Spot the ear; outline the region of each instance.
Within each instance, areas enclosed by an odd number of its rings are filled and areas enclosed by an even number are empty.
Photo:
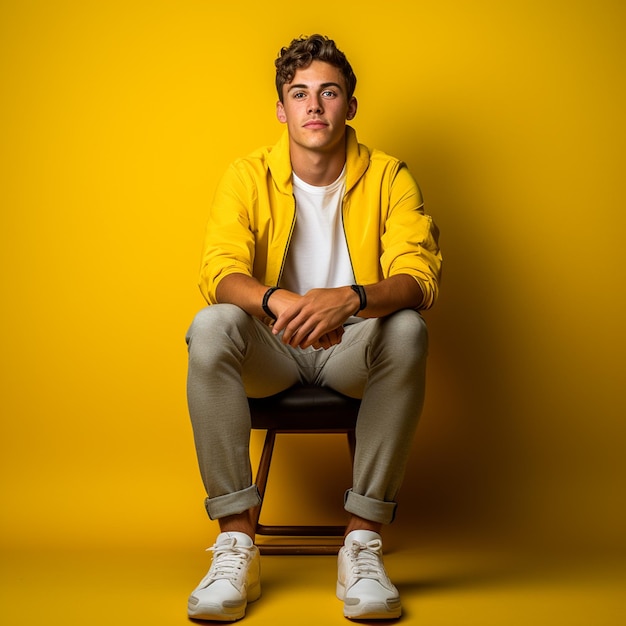
[[[348,109],[346,117],[347,120],[352,120],[356,115],[358,104],[356,97],[352,97],[348,105]]]
[[[278,120],[282,123],[286,123],[287,122],[287,118],[285,112],[284,106],[280,100],[276,102],[276,115]]]

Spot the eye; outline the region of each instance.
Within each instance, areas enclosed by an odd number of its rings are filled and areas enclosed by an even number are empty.
[[[294,99],[301,99],[305,97],[306,96],[305,92],[299,91],[297,91],[293,93],[292,96]]]
[[[329,89],[322,92],[322,96],[326,98],[333,98],[337,95],[335,91]]]

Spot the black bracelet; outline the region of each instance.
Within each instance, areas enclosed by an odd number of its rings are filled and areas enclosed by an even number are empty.
[[[365,289],[362,285],[353,284],[351,286],[352,290],[358,294],[360,303],[357,313],[367,307],[367,299]]]
[[[270,310],[268,303],[270,296],[277,290],[281,288],[277,286],[273,286],[268,289],[265,293],[263,297],[262,303],[262,307],[264,311],[271,319],[276,320],[276,315]]]

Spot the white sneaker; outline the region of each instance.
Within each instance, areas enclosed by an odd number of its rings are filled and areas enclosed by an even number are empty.
[[[399,618],[401,614],[401,605],[398,591],[387,576],[382,559],[382,542],[379,534],[371,531],[357,530],[348,534],[338,556],[338,570],[337,597],[344,602],[344,616],[350,619],[388,619]]]
[[[247,604],[256,600],[261,596],[260,579],[260,561],[258,548],[254,545],[252,539],[244,533],[228,532],[219,535],[214,546],[208,549],[214,552],[211,566],[207,574],[190,596],[188,602],[188,614],[189,618],[219,621],[234,621],[244,617]]]

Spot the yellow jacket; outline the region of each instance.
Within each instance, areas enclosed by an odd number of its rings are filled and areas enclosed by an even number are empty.
[[[404,163],[377,150],[370,150],[358,142],[355,131],[347,126],[346,190],[342,210],[344,230],[356,282],[363,285],[372,284],[392,275],[409,274],[418,281],[425,296],[420,309],[429,308],[436,300],[441,269],[441,256],[438,245],[438,231],[431,217],[424,214],[422,197],[418,186]],[[286,130],[278,143],[272,147],[261,148],[247,157],[236,160],[227,170],[218,186],[209,217],[199,282],[200,290],[209,304],[216,303],[216,288],[221,279],[230,274],[237,273],[254,276],[263,284],[270,286],[279,284],[296,217],[289,149],[289,138]]]

